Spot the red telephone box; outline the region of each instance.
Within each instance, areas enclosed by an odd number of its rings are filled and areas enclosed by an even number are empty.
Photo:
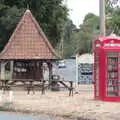
[[[106,101],[120,101],[120,38],[112,37],[101,37],[94,41],[94,77],[95,89],[94,94],[95,92],[95,99]]]

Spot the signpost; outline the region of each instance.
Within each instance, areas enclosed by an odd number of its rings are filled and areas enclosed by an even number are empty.
[[[75,87],[75,91],[77,94],[78,90],[78,60],[79,56],[80,55],[76,54],[76,76]]]

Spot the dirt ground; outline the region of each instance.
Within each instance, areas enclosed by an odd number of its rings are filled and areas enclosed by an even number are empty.
[[[68,95],[68,91],[64,91],[56,92],[46,91],[46,93],[45,95],[41,95],[41,92],[35,92],[35,96],[31,93],[30,95],[25,94],[28,92],[22,91],[14,91],[13,94],[11,102],[13,103],[12,106],[16,112],[22,112],[29,113],[34,116],[41,117],[48,117],[52,119],[53,120],[61,120],[66,119],[71,120],[69,119],[76,120],[120,120],[120,103],[110,102],[106,102],[98,101],[94,100],[94,99],[93,87],[89,85],[85,86],[79,86],[79,88],[82,91],[77,94],[73,94],[75,95],[70,97]],[[6,95],[3,95],[4,99],[5,100],[1,100],[1,105],[5,104],[6,100],[7,101],[5,97],[8,97],[7,92]]]

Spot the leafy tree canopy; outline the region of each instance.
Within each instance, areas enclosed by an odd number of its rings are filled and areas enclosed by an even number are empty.
[[[8,40],[10,36],[15,28],[17,23],[18,23],[24,12],[27,8],[29,8],[43,29],[43,30],[52,44],[54,45],[52,46],[56,46],[56,44],[60,41],[61,37],[61,35],[63,32],[64,25],[67,20],[68,10],[62,3],[63,0],[0,0],[0,40],[0,50],[3,49],[4,46]]]
[[[79,32],[75,33],[74,36],[74,40],[73,42],[76,46],[76,51],[74,52],[81,52],[81,50],[83,54],[84,53],[91,52],[92,50],[92,41],[98,34],[99,36],[99,17],[91,13],[89,13],[85,16],[84,21],[82,25],[80,25],[80,29]]]
[[[120,7],[120,1],[118,0],[105,0],[106,3],[106,7],[113,8],[118,7],[116,8]]]
[[[106,27],[107,35],[111,35],[109,34],[114,33],[117,35],[120,35],[120,1],[118,0],[106,0]]]

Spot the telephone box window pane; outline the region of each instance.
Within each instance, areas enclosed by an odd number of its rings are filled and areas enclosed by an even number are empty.
[[[119,71],[120,67],[119,63],[120,59],[119,61],[120,58],[119,57],[120,53],[116,52],[110,52],[112,53],[108,53],[107,56],[107,96],[111,97],[120,96],[120,86]]]
[[[108,53],[109,58],[110,57],[113,56],[118,56],[118,52],[112,52]]]

